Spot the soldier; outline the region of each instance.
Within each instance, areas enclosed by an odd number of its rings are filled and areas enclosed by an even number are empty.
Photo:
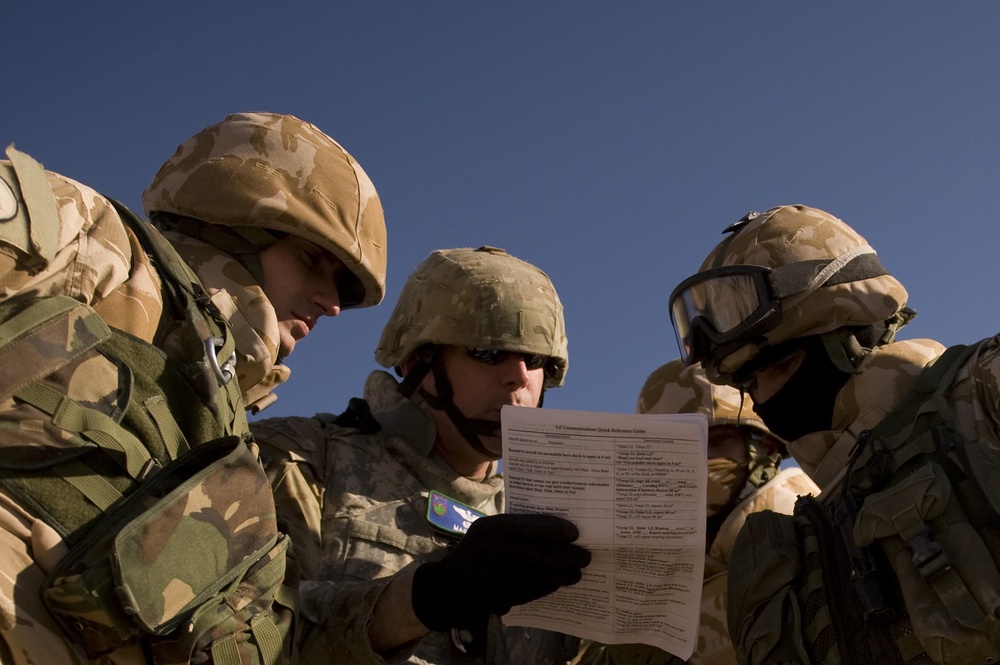
[[[409,277],[374,354],[379,365],[397,370],[401,383],[385,371],[372,372],[366,383],[363,400],[354,398],[345,414],[261,420],[252,425],[275,492],[279,520],[292,535],[305,580],[300,589],[305,617],[332,628],[311,642],[309,654],[316,662],[386,663],[470,663],[503,662],[507,657],[498,617],[513,607],[578,581],[591,555],[571,542],[579,535],[572,523],[550,515],[503,515],[503,481],[496,468],[501,455],[500,410],[504,405],[540,406],[545,389],[562,385],[568,362],[562,306],[548,277],[539,269],[494,248],[436,250]]]
[[[384,294],[385,228],[381,207],[372,183],[348,152],[314,126],[286,114],[233,114],[182,144],[144,192],[143,203],[165,233],[84,185],[49,171],[11,146],[0,166],[0,377],[0,662],[11,664],[242,662],[275,663],[288,660],[293,605],[282,581],[288,539],[276,531],[272,498],[249,434],[245,407],[262,408],[273,399],[269,391],[289,374],[281,361],[323,316],[378,303]]]
[[[1000,651],[1000,578],[996,563],[1000,551],[993,537],[1000,497],[993,469],[1000,468],[1000,337],[970,347],[947,350],[932,340],[893,341],[897,330],[912,318],[905,288],[886,270],[864,238],[840,220],[820,210],[796,204],[750,214],[726,230],[730,234],[706,258],[699,273],[679,284],[670,298],[671,316],[687,363],[702,362],[712,380],[746,390],[768,428],[787,439],[790,452],[823,491],[819,501],[806,497],[796,504],[794,518],[761,512],[750,517],[735,544],[729,594],[729,628],[741,662],[849,662],[950,663],[993,662]]]
[[[708,418],[708,517],[702,607],[698,642],[693,655],[687,662],[709,665],[736,664],[736,658],[726,625],[726,591],[732,546],[737,534],[750,513],[766,509],[790,514],[797,496],[820,492],[799,467],[789,467],[779,470],[784,442],[771,434],[760,419],[753,414],[749,399],[733,388],[710,384],[700,366],[685,367],[682,360],[678,359],[661,366],[650,374],[642,388],[637,403],[637,413],[677,414],[682,413],[704,413]],[[588,641],[573,665],[663,665],[684,662],[657,647],[640,644],[604,645]]]

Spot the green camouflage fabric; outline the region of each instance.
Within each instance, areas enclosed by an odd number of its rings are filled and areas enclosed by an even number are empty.
[[[733,265],[785,266],[802,261],[836,258],[854,250],[875,254],[864,238],[841,220],[821,210],[802,205],[791,205],[772,208],[756,217],[737,233],[725,239],[711,251],[698,271]],[[782,322],[763,336],[771,346],[790,339],[823,333],[847,326],[863,326],[887,320],[904,306],[907,300],[907,291],[891,274],[819,288],[801,295],[791,296],[782,303]],[[723,375],[730,375],[755,357],[761,348],[756,343],[749,342],[721,361],[719,368]]]
[[[291,368],[277,362],[279,345],[277,317],[272,306],[258,283],[243,266],[229,255],[197,239],[175,232],[168,231],[163,234],[200,279],[212,301],[227,321],[235,339],[237,357],[236,374],[247,408],[257,414],[276,400],[272,390],[290,377]]]
[[[891,508],[900,525],[889,529],[875,528],[882,505],[888,510],[897,496],[911,511],[922,505],[928,521],[934,522],[934,539],[940,539],[950,564],[944,572],[954,576],[957,569],[973,595],[962,596],[953,584],[946,575],[934,579],[933,591],[916,576],[901,583],[910,619],[922,622],[923,631],[914,631],[911,640],[919,639],[926,655],[911,644],[907,646],[913,662],[972,663],[966,649],[997,653],[1000,643],[995,632],[989,637],[989,622],[955,624],[936,595],[938,589],[953,590],[949,603],[971,598],[995,625],[996,589],[1000,583],[996,562],[982,542],[989,534],[973,530],[957,501],[933,494],[940,486],[925,480],[926,471],[938,465],[924,464],[894,485],[866,498],[853,531],[853,539],[862,547],[877,539],[888,559],[896,565],[912,556],[904,547],[900,559],[890,552],[896,532],[906,524],[898,508]],[[827,504],[837,501],[845,482],[845,474],[856,451],[859,434],[876,426],[905,400],[923,370],[944,353],[944,346],[930,340],[907,340],[880,346],[868,354],[837,396],[831,431],[812,433],[788,444],[790,450],[824,490],[819,498]],[[1000,449],[1000,335],[985,341],[957,372],[944,399],[952,412],[954,425],[967,443],[957,445],[956,458],[971,460],[969,467],[983,491],[987,505],[977,509],[997,512],[996,488],[1000,483],[997,460]],[[753,625],[757,643],[762,656],[778,632],[773,626]],[[741,535],[736,549],[768,547],[763,540]],[[751,627],[750,614],[734,612],[729,617],[729,626]],[[926,508],[935,501],[950,512],[936,517]],[[761,606],[754,587],[744,586],[751,603]],[[754,580],[753,565],[746,566],[744,579]],[[773,648],[789,648],[793,640],[789,637]],[[961,490],[956,477],[954,495]],[[768,577],[778,577],[772,568]],[[759,588],[771,588],[765,581]],[[743,558],[749,564],[757,559]],[[828,617],[836,624],[838,616]]]
[[[120,418],[123,368],[96,348],[113,349],[122,357],[154,367],[166,358],[181,360],[191,324],[185,321],[161,321],[165,287],[135,235],[108,200],[82,184],[45,170],[27,156],[9,149],[10,162],[0,162],[0,306],[7,315],[41,308],[49,312],[51,325],[33,332],[28,344],[8,343],[0,388],[0,427],[20,433],[3,455],[8,477],[14,464],[43,467],[71,458],[85,441],[23,402],[11,396],[33,377],[47,376],[46,383],[79,404],[87,404],[89,426],[115,431],[115,420]],[[255,613],[271,602],[284,576],[283,550],[288,541],[276,533],[270,491],[253,451],[241,467],[257,477],[257,499],[250,502],[252,482],[224,483],[222,477],[209,478],[186,494],[177,485],[160,489],[185,496],[184,505],[161,512],[160,519],[183,527],[161,552],[151,540],[132,539],[135,565],[154,567],[133,577],[133,599],[148,625],[174,618],[213,572],[205,564],[239,568],[244,579],[221,596],[225,605],[200,613],[197,627],[158,641],[153,662],[136,644],[90,660],[60,627],[43,604],[40,592],[50,571],[68,562],[65,538],[10,493],[0,489],[0,663],[31,664],[185,662],[193,639],[208,640],[240,628],[247,634],[264,628],[233,625],[232,606]],[[52,496],[52,505],[75,525],[94,513],[109,520],[124,503],[115,501],[148,461],[147,440],[125,443],[122,467],[108,461],[108,474],[88,472],[102,490],[91,492],[99,504],[75,507],[79,493]],[[157,391],[161,375],[137,369],[127,394],[142,397],[146,423],[168,441],[183,437]],[[76,583],[105,573],[83,561],[82,576],[64,575],[48,594],[69,609],[85,597],[70,591]],[[240,317],[243,293],[221,280],[211,298],[220,310]],[[209,547],[177,551],[178,543],[188,543],[196,536],[208,543],[225,540],[224,550],[240,560],[211,561]],[[94,622],[79,629],[100,638],[114,622],[92,615]],[[253,348],[238,349],[245,357],[271,364],[263,341]],[[247,429],[241,413],[218,413],[219,423]],[[158,575],[172,577],[165,592],[147,587]],[[270,329],[265,306],[261,320],[246,324],[250,331]],[[197,465],[184,472],[181,485],[207,470]],[[63,482],[54,475],[34,474],[37,483]],[[162,460],[173,459],[182,449],[154,453]],[[237,655],[246,648],[233,643],[220,649]],[[124,536],[130,529],[108,529],[104,536]],[[171,533],[162,520],[153,533]],[[168,561],[184,574],[169,576]],[[109,325],[128,334],[111,335]],[[237,389],[231,403],[242,406]],[[183,399],[200,401],[196,391]],[[233,274],[220,264],[217,273]],[[265,383],[269,372],[257,370]],[[272,586],[271,596],[258,593]]]
[[[385,371],[370,374],[363,394],[382,430],[373,435],[334,426],[333,417],[322,413],[312,418],[272,418],[250,423],[274,491],[279,525],[292,536],[303,579],[319,582],[300,586],[303,616],[318,625],[309,640],[326,643],[312,646],[327,662],[385,663],[368,644],[367,629],[377,599],[392,575],[411,565],[442,558],[451,538],[435,530],[426,520],[429,490],[436,490],[489,516],[502,512],[504,496],[502,476],[491,474],[479,482],[459,476],[433,449],[436,431],[431,410],[418,395],[408,400],[399,394],[396,381]],[[413,664],[482,663],[481,659],[458,652],[448,633],[431,633],[397,660]]]
[[[298,236],[316,243],[340,259],[357,280],[362,292],[350,298],[344,292],[342,308],[377,305],[384,297],[387,243],[383,210],[374,185],[356,160],[343,147],[316,127],[293,116],[268,113],[243,113],[230,115],[181,144],[172,158],[163,165],[141,198],[146,213],[165,212],[221,226],[256,227]]]
[[[47,171],[43,173],[54,196],[59,223],[49,258],[43,259],[29,241],[32,222],[12,164],[3,160],[0,169],[0,303],[27,292],[39,298],[64,295],[92,306],[107,322],[142,339],[151,340],[159,324],[162,303],[158,276],[110,203],[92,189],[66,177]],[[89,662],[82,651],[69,642],[41,602],[39,592],[47,573],[66,552],[61,536],[0,489],[0,663],[57,665]],[[73,397],[99,404],[106,393],[101,378],[110,375],[110,363],[95,358],[87,369],[88,382],[75,382]],[[0,403],[0,418],[8,419],[13,402],[9,395]],[[24,425],[34,432],[39,428],[27,421]]]
[[[546,374],[546,387],[562,386],[568,365],[568,354],[562,305],[548,276],[536,267],[493,247],[436,250],[417,267],[409,277],[375,351],[375,359],[381,366],[389,368],[402,365],[416,349],[425,344],[442,344],[545,355],[554,360],[554,371]]]
[[[289,542],[277,532],[272,495],[253,446],[248,448],[238,436],[200,445],[193,454],[177,460],[142,484],[135,496],[144,500],[114,505],[89,532],[110,545],[115,562],[107,556],[108,547],[96,546],[72,551],[59,567],[59,573],[43,591],[44,601],[55,616],[96,653],[115,651],[122,642],[150,632],[144,639],[155,663],[181,665],[190,662],[192,650],[205,648],[231,630],[250,634],[249,618],[268,610],[285,573],[283,553]],[[255,647],[239,644],[234,635],[228,650],[243,662],[255,662]],[[113,590],[102,585],[111,583],[120,605],[100,602],[98,597]],[[233,607],[254,608],[244,616],[231,616]],[[155,510],[146,510],[151,501],[158,500]],[[276,634],[278,650],[283,636]],[[262,597],[256,589],[268,589]]]
[[[748,483],[738,503],[729,507],[706,552],[698,642],[690,659],[684,661],[658,648],[641,644],[607,645],[586,641],[572,665],[678,665],[683,662],[705,665],[729,665],[737,662],[726,624],[728,571],[731,553],[736,536],[749,514],[764,509],[791,515],[797,495],[818,494],[820,489],[797,467],[776,471],[780,456],[769,459],[756,459],[756,463],[772,468],[759,487]],[[636,413],[704,413],[709,419],[709,426],[741,425],[755,428],[767,437],[774,437],[753,411],[751,400],[732,387],[711,384],[700,365],[685,367],[682,360],[676,359],[657,368],[646,379],[637,401]]]

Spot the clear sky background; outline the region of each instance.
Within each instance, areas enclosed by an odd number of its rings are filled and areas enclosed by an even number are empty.
[[[748,212],[788,203],[807,203],[838,215],[861,232],[910,292],[910,304],[920,314],[901,337],[932,337],[948,344],[978,340],[998,331],[997,257],[1000,252],[1000,4],[995,2],[573,1],[297,1],[2,1],[3,49],[0,144],[14,143],[50,168],[93,186],[141,212],[140,193],[180,142],[233,111],[287,112],[315,123],[351,151],[375,182],[385,208],[389,233],[388,294],[383,305],[325,320],[288,360],[294,374],[266,415],[340,412],[375,366],[373,349],[407,274],[434,248],[497,245],[549,272],[564,302],[571,347],[567,386],[548,393],[545,404],[557,408],[630,412],[647,373],[678,355],[665,304],[672,287],[695,271],[726,226]]]

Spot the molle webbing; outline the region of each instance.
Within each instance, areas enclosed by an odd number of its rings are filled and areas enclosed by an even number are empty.
[[[167,242],[147,224],[116,203],[120,215],[145,248],[162,279],[166,321],[174,338],[181,340],[169,357],[158,347],[107,325],[91,307],[63,295],[40,299],[17,297],[0,305],[0,399],[7,398],[7,414],[0,419],[0,483],[73,544],[103,512],[133,490],[138,483],[197,444],[228,435],[246,436],[248,431],[240,390],[235,379],[223,385],[214,369],[232,359],[235,342],[190,269]],[[99,397],[75,398],[75,384],[102,381]],[[207,357],[206,341],[216,356]],[[96,366],[99,378],[90,378]]]

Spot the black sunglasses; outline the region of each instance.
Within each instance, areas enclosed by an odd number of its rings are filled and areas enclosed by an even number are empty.
[[[544,369],[548,363],[550,357],[545,355],[502,350],[486,349],[467,347],[466,351],[469,358],[481,362],[491,365],[498,365],[502,363],[511,355],[520,355],[523,359],[528,370]]]

